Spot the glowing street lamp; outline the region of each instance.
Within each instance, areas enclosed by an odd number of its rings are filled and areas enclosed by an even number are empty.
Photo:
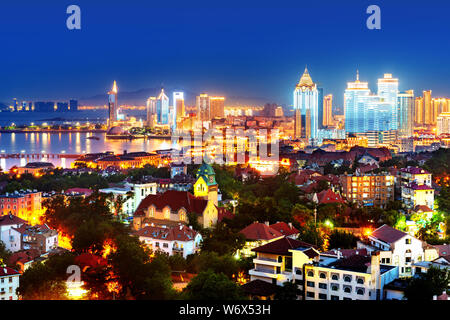
[[[335,226],[334,225],[330,220],[326,220],[324,223],[325,226],[331,229]]]

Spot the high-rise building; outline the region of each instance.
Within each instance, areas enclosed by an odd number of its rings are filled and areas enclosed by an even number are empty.
[[[367,99],[370,94],[370,90],[368,87],[368,82],[361,82],[359,79],[359,72],[357,72],[356,81],[347,83],[347,88],[344,94],[344,104],[345,126],[345,131],[348,133],[353,133],[364,132],[364,116],[365,106]]]
[[[209,121],[210,119],[210,98],[207,94],[203,93],[196,97],[196,103],[197,117],[198,121]]]
[[[35,111],[40,112],[51,112],[55,110],[55,103],[53,102],[35,102]]]
[[[69,100],[69,108],[71,112],[79,111],[78,110],[78,101],[73,99],[71,100]]]
[[[317,90],[318,88],[318,129],[323,129],[324,127],[323,123],[324,107],[324,101],[323,88],[318,87]]]
[[[450,112],[442,112],[437,118],[437,129],[436,133],[438,136],[442,134],[450,134]]]
[[[156,116],[157,115],[156,110],[156,97],[149,97],[147,100],[147,104],[146,108],[147,114],[147,121],[146,125],[151,128],[153,128],[155,125],[157,121]]]
[[[174,92],[173,95],[173,109],[171,123],[171,127],[174,132],[178,128],[177,124],[180,120],[181,118],[185,116],[184,92]]]
[[[424,123],[424,106],[423,101],[424,103],[423,97],[416,97],[415,99],[415,103],[414,114],[415,124],[418,126],[422,126]]]
[[[409,137],[413,136],[414,112],[414,90],[409,90],[404,93],[398,93],[398,110],[397,114],[398,118],[398,133],[400,137]]]
[[[384,74],[384,78],[378,79],[378,93],[377,93],[380,98],[381,101],[387,103],[392,104],[394,107],[397,103],[398,87],[398,79],[394,78],[392,78],[392,74]]]
[[[219,118],[224,118],[224,105],[225,97],[213,96],[215,97],[210,97],[210,119]]]
[[[333,123],[332,109],[332,105],[333,95],[331,94],[327,95],[326,95],[323,100],[323,126],[326,127],[331,126]]]
[[[61,112],[67,112],[69,110],[69,106],[68,102],[57,102],[57,106],[56,111]]]
[[[436,117],[434,109],[432,107],[432,102],[431,104],[432,99],[431,96],[432,92],[433,91],[429,90],[427,91],[423,91],[423,96],[424,116],[424,124],[427,125],[432,125],[436,123]]]
[[[164,94],[164,90],[162,87],[161,92],[159,95],[156,99],[156,105],[157,123],[165,125],[169,125],[169,99],[165,93]]]
[[[433,98],[432,100],[433,110],[436,110],[436,117],[437,117],[442,113],[450,112],[450,99],[444,98]]]
[[[319,102],[319,92],[316,84],[312,80],[306,67],[305,70],[298,84],[297,84],[293,93],[294,103],[294,110],[300,110],[301,114],[305,114],[305,136],[309,143],[315,144],[318,137]],[[295,123],[295,128],[301,128],[301,124]],[[295,116],[295,121],[298,121],[299,116]]]
[[[118,120],[118,107],[119,109],[117,97],[118,93],[118,90],[117,85],[115,80],[113,84],[112,90],[108,92],[108,96],[109,116],[109,120],[108,125],[111,126]]]

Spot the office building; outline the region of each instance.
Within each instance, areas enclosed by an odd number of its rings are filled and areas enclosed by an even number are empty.
[[[316,84],[312,80],[306,67],[305,70],[298,84],[297,84],[293,93],[294,105],[294,110],[300,110],[301,114],[305,116],[305,137],[310,144],[314,145],[317,143],[319,119],[319,91]],[[296,114],[295,120],[296,122],[300,118]],[[295,127],[301,127],[301,125],[295,124]]]
[[[333,118],[332,109],[333,95],[331,94],[327,95],[326,95],[323,100],[323,123],[322,121],[323,127],[327,127],[333,125]]]
[[[174,92],[173,95],[173,103],[172,124],[172,129],[173,131],[177,129],[178,125],[177,124],[180,119],[186,115],[185,106],[184,93],[182,92]]]
[[[404,93],[398,93],[398,113],[397,111],[398,119],[398,135],[401,137],[409,137],[413,136],[414,120],[414,90],[409,90]]]
[[[207,94],[203,93],[196,97],[196,101],[197,119],[199,121],[208,121],[211,119],[210,114],[210,105],[211,103],[210,98]]]
[[[416,126],[422,126],[424,123],[424,106],[423,101],[424,103],[423,97],[416,97],[415,100],[415,109],[414,113],[415,123]]]
[[[438,136],[442,134],[450,134],[450,112],[442,112],[437,118],[437,128],[436,133]]]
[[[108,112],[109,116],[108,121],[108,126],[113,126],[113,123],[117,121],[118,119],[118,108],[119,108],[117,99],[118,91],[118,90],[116,82],[115,80],[113,84],[112,90],[108,92]]]
[[[157,123],[160,124],[165,125],[169,125],[169,99],[165,93],[163,87],[158,97],[156,99],[156,107]]]
[[[147,119],[146,123],[148,127],[153,128],[157,122],[156,103],[156,97],[149,97],[147,100],[146,110],[147,114]]]
[[[356,81],[347,83],[347,88],[345,91],[344,95],[345,129],[347,133],[353,133],[364,132],[364,115],[366,100],[370,94],[370,90],[368,87],[368,82],[361,82],[359,79],[359,72],[357,72]]]
[[[224,107],[225,97],[213,96],[215,97],[210,97],[210,119],[219,118],[224,118]]]
[[[75,112],[78,111],[78,100],[77,100],[71,99],[73,100],[69,100],[69,109],[71,112]]]

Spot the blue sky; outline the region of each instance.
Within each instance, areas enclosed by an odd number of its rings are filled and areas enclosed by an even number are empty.
[[[346,82],[354,79],[357,68],[361,76],[375,91],[376,79],[387,73],[391,73],[400,79],[400,89],[433,90],[433,95],[450,95],[450,49],[448,17],[450,13],[450,2],[443,0],[416,1],[412,0],[367,1],[363,0],[277,1],[174,1],[130,0],[126,1],[82,0],[21,0],[0,2],[0,101],[8,102],[15,97],[19,99],[58,99],[74,97],[80,98],[102,93],[109,89],[113,80],[117,79],[120,90],[130,91],[163,85],[197,92],[202,91],[233,96],[263,97],[274,102],[291,104],[293,88],[307,64],[313,80],[320,83],[325,92],[336,95],[336,104],[341,104]],[[71,31],[66,28],[66,7],[74,3],[81,7],[82,30]],[[381,30],[367,30],[366,25],[366,9],[371,3],[381,7]]]

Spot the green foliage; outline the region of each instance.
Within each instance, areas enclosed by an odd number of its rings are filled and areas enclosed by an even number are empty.
[[[12,253],[8,250],[7,250],[5,245],[3,241],[0,240],[0,267],[7,264],[8,260]]]
[[[321,233],[320,232],[319,228],[315,228],[313,223],[310,225],[306,225],[304,228],[300,229],[300,234],[298,238],[300,240],[308,243],[313,245],[317,245],[319,248],[323,248],[324,243],[324,239]]]
[[[202,251],[210,252],[214,252],[220,255],[230,255],[234,254],[237,250],[242,249],[245,244],[245,236],[238,232],[233,231],[228,225],[223,222],[218,222],[213,229],[204,229],[202,236],[203,240],[201,246]]]
[[[442,176],[450,173],[450,150],[448,149],[442,148],[432,153],[434,154],[432,156],[429,160],[427,160],[424,166],[424,168],[432,173],[434,177],[438,176]]]
[[[168,257],[168,262],[172,271],[182,271],[186,270],[187,266],[187,262],[186,259],[184,259],[182,255],[176,254],[173,255]]]
[[[127,175],[130,177],[132,182],[136,182],[142,180],[143,177],[147,176],[151,176],[157,178],[170,178],[170,172],[169,168],[165,167],[163,167],[159,168],[148,164],[141,168],[133,169],[129,170]]]
[[[432,300],[434,295],[441,295],[444,291],[448,291],[448,287],[450,283],[450,271],[446,269],[441,269],[432,267],[426,272],[428,273],[421,274],[417,277],[414,277],[410,282],[405,290],[405,297],[409,300]]]
[[[239,285],[232,281],[225,275],[222,273],[216,273],[210,270],[199,273],[196,277],[194,277],[185,289],[184,292],[185,297],[190,300],[243,300],[244,296]]]
[[[201,252],[200,254],[190,255],[187,260],[188,265],[187,268],[188,272],[193,273],[199,273],[205,271],[211,270],[215,273],[221,273],[225,275],[230,279],[232,279],[233,275],[237,275],[240,268],[240,265],[235,258],[229,255],[220,255],[215,252]]]
[[[329,237],[329,248],[332,249],[352,249],[356,247],[357,242],[358,238],[351,233],[337,230],[333,230]]]

